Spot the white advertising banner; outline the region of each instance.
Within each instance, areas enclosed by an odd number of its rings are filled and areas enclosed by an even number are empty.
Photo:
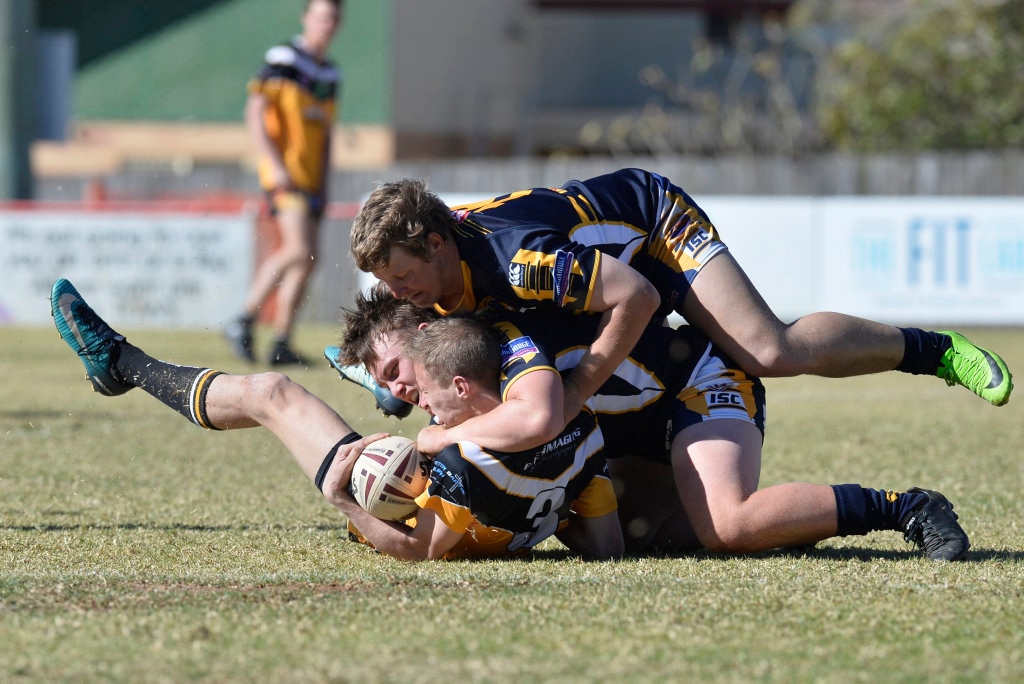
[[[786,321],[821,310],[839,311],[882,321],[908,325],[1024,325],[1024,198],[891,197],[754,197],[712,196],[696,198],[718,228],[734,256],[775,312]],[[38,210],[0,210],[0,324],[49,324],[48,295],[50,285],[57,277],[68,277],[106,314],[123,326],[217,327],[238,311],[250,276],[254,251],[254,217],[245,213]],[[443,195],[451,203],[480,197]]]
[[[54,280],[66,276],[104,316],[124,327],[194,327],[219,326],[238,311],[252,270],[254,249],[253,217],[241,214],[209,214],[44,210],[30,211],[0,211],[0,324],[50,324],[49,291]]]
[[[820,266],[816,260],[816,232],[821,205],[809,198],[751,197],[716,197],[694,198],[719,231],[722,240],[761,294],[780,318],[789,320],[811,312],[822,275]]]
[[[1024,325],[1024,203],[1018,200],[970,198],[915,198],[887,199],[873,198],[869,200],[827,200],[818,232],[821,238],[820,257],[824,267],[819,307],[891,322]]]

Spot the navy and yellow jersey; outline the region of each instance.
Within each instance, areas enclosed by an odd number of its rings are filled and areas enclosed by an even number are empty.
[[[671,445],[676,436],[687,428],[704,422],[725,419],[740,420],[754,425],[764,435],[766,415],[766,391],[759,378],[747,374],[715,345],[707,344],[696,359],[689,378],[683,387],[666,393],[663,399],[634,413],[602,414],[600,420],[608,436],[607,458],[635,455],[661,463],[671,463]]]
[[[463,532],[461,539],[441,557],[446,560],[476,558],[510,557],[527,555],[531,550],[525,547],[511,552],[507,547],[510,536],[507,531],[496,528],[489,528],[475,521]],[[355,525],[350,520],[347,525],[349,540],[375,548],[371,542],[365,538]],[[410,527],[415,527],[417,518],[413,517],[401,522]]]
[[[314,195],[322,194],[324,187],[327,155],[331,129],[335,118],[341,79],[341,72],[330,60],[320,61],[301,47],[296,39],[273,47],[265,53],[264,63],[247,84],[248,93],[261,93],[268,102],[263,123],[270,138],[281,152],[282,158],[292,182],[298,190]],[[269,160],[261,159],[259,166],[261,185],[266,190],[273,190]]]
[[[680,431],[699,422],[724,418],[737,418],[753,423],[763,432],[765,421],[765,393],[760,380],[745,373],[728,357],[695,328],[684,326],[675,329],[651,323],[645,330],[637,344],[609,378],[585,404],[597,414],[606,445],[606,459],[634,454],[660,461],[667,459],[667,446]],[[575,368],[596,334],[600,319],[598,315],[560,316],[511,312],[492,307],[480,313],[502,336],[502,391],[504,395],[516,380],[529,372],[554,368],[563,375]]]
[[[462,442],[448,447],[435,457],[426,489],[416,501],[420,506],[434,511],[453,531],[482,535],[490,549],[509,553],[531,548],[556,532],[572,511],[582,517],[598,517],[616,511],[617,503],[607,472],[601,432],[592,413],[585,410],[574,419],[558,437],[536,448],[512,453],[483,449],[472,443]]]
[[[481,558],[503,558],[524,556],[529,554],[533,548],[524,546],[511,549],[510,542],[514,537],[509,530],[484,525],[474,519],[463,533],[461,538],[441,557],[446,560]],[[572,506],[573,512],[582,507],[585,510],[602,510],[594,504],[602,501],[609,514],[616,510],[615,497],[612,484],[606,476],[595,477]],[[350,520],[348,526],[349,539],[374,548],[373,544],[368,541]],[[401,522],[411,527],[415,527],[417,518],[413,517]],[[569,524],[567,519],[561,519],[558,525],[559,532]]]
[[[709,259],[726,249],[710,219],[683,190],[661,175],[639,169],[626,169],[582,181],[570,181],[561,188],[532,188],[476,203],[451,208],[457,224],[453,236],[463,263],[465,297],[455,312],[475,311],[492,299],[514,310],[524,308],[589,310],[595,279],[602,255],[610,255],[631,265],[655,285],[662,297],[661,315],[680,308],[694,276]]]

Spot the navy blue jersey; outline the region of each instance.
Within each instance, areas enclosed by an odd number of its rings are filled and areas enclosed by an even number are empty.
[[[598,517],[615,511],[617,506],[604,458],[602,434],[592,413],[585,410],[556,438],[536,448],[513,453],[482,449],[473,443],[461,442],[446,448],[434,458],[426,491],[416,500],[421,507],[433,510],[449,528],[472,538],[472,546],[483,547],[492,555],[529,549],[556,532],[572,511],[584,517]],[[457,548],[452,555],[481,555],[479,549]]]
[[[668,446],[674,436],[687,427],[702,421],[723,418],[738,418],[752,423],[764,431],[765,399],[763,386],[757,378],[749,376],[696,329],[686,325],[676,329],[650,323],[635,347],[610,377],[585,404],[597,414],[605,442],[607,459],[634,453],[661,462],[668,458]],[[480,313],[503,337],[501,378],[503,398],[512,384],[526,373],[552,368],[565,375],[574,368],[596,334],[599,319],[598,315],[558,316],[511,312],[492,307]]]
[[[512,193],[486,201],[453,207],[452,213],[458,224],[453,234],[464,267],[464,299],[454,311],[439,310],[443,313],[475,311],[493,301],[516,310],[528,308],[589,311],[597,272],[603,255],[610,255],[628,263],[653,283],[662,297],[661,315],[679,309],[692,281],[702,265],[725,248],[709,218],[684,191],[660,175],[639,169],[625,169],[582,181],[570,181],[561,188],[535,188]]]

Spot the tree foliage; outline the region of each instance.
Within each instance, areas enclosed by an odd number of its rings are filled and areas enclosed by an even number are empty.
[[[844,20],[855,19],[852,32],[836,40],[824,61],[819,65],[816,110],[821,132],[836,147],[861,151],[1019,148],[1024,142],[1024,89],[1020,86],[1024,55],[1024,0],[905,0],[901,2],[871,3],[874,11],[857,16],[847,15]],[[804,22],[822,22],[820,1],[802,9]]]

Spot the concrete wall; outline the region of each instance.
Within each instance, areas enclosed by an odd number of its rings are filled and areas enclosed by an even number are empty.
[[[1024,196],[1024,149],[1007,151],[945,154],[851,156],[835,154],[801,158],[775,157],[674,157],[668,158],[634,157],[611,158],[585,157],[446,160],[396,163],[378,169],[337,171],[332,178],[331,199],[343,202],[357,202],[380,181],[409,177],[425,178],[432,186],[453,192],[485,193],[546,185],[560,185],[570,178],[584,178],[628,166],[651,169],[671,178],[693,195],[803,195],[816,196],[847,195],[923,195]],[[87,174],[36,178],[35,199],[77,201],[86,194],[89,186],[101,181],[110,197],[125,199],[160,199],[228,192],[259,194],[253,171],[232,164],[182,166],[158,160],[148,164],[137,164],[101,175]]]

